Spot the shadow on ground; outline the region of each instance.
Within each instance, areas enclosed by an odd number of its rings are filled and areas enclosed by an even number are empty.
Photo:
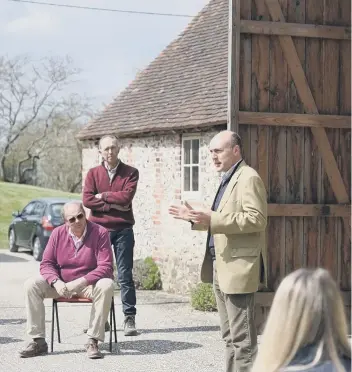
[[[55,355],[72,354],[85,353],[85,352],[84,348],[80,348],[82,349],[77,349],[61,351],[56,351],[54,350],[53,352],[49,352],[48,355]]]
[[[173,333],[194,332],[209,332],[220,331],[220,327],[218,326],[201,326],[197,327],[185,327],[175,328],[155,329],[138,329],[139,333],[143,334],[154,333]]]
[[[22,318],[20,319],[0,319],[0,325],[11,325],[9,324],[13,325],[22,324],[26,322],[26,320]]]
[[[182,342],[166,340],[135,340],[131,341],[118,342],[118,354],[123,355],[137,355],[160,354],[166,354],[170,353],[174,351],[190,349],[194,349],[202,347],[202,345],[196,343]],[[108,350],[109,346],[107,343],[101,345],[101,350]],[[105,356],[113,355],[115,354],[105,354]]]
[[[0,337],[0,344],[8,344],[18,342],[22,342],[23,340],[10,337]]]
[[[26,262],[30,261],[21,257],[18,257],[5,254],[1,253],[0,254],[0,263],[17,262]]]

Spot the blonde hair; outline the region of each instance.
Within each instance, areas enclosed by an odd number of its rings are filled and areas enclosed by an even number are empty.
[[[319,268],[314,270],[300,269],[288,275],[281,283],[276,293],[260,343],[258,354],[253,366],[252,372],[277,372],[282,368],[292,371],[298,371],[316,365],[321,359],[330,359],[338,372],[345,372],[340,360],[341,355],[351,357],[350,345],[347,336],[347,324],[340,292],[331,276],[327,270]],[[317,345],[317,352],[313,361],[308,365],[287,367],[299,350],[306,345]]]

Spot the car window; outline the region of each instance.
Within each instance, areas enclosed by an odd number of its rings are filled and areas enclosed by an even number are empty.
[[[61,218],[62,216],[62,212],[64,204],[65,203],[55,203],[50,205],[50,214],[52,217]]]
[[[42,216],[44,212],[45,206],[45,204],[41,202],[36,202],[33,210],[32,214],[38,216]]]
[[[32,202],[30,203],[23,209],[21,214],[24,215],[29,215],[33,214],[33,211],[35,206],[35,202]]]

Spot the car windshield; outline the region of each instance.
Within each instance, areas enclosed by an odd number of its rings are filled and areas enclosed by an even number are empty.
[[[62,218],[62,211],[64,204],[65,203],[57,203],[55,204],[51,204],[50,207],[50,215],[55,218]]]

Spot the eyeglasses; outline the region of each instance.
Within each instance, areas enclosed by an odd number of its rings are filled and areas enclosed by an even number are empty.
[[[68,219],[68,222],[72,224],[75,222],[77,221],[75,220],[79,221],[84,218],[84,214],[82,213],[80,213],[76,216],[72,217]]]
[[[109,147],[101,150],[103,151],[101,152],[107,153],[111,152],[112,153],[118,150],[119,149],[115,146],[111,146],[113,147]]]

